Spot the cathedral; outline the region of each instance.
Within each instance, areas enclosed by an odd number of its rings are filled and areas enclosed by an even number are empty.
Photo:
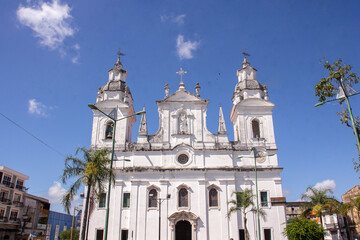
[[[241,192],[247,189],[252,190],[254,207],[258,206],[266,214],[266,218],[259,216],[256,211],[248,211],[246,225],[251,239],[274,240],[286,239],[282,234],[286,223],[281,176],[282,169],[278,164],[272,114],[274,104],[270,102],[266,86],[260,83],[256,76],[257,70],[244,58],[241,69],[237,70],[237,82],[234,76],[234,89],[230,117],[233,127],[234,141],[229,141],[223,111],[219,107],[218,130],[215,134],[208,130],[206,125],[207,107],[210,101],[200,97],[200,87],[197,82],[194,92],[188,91],[183,81],[179,82],[179,88],[172,93],[166,84],[164,97],[156,102],[159,115],[159,129],[154,133],[148,133],[146,114],[142,114],[136,140],[132,142],[133,125],[136,120],[135,116],[114,122],[104,113],[117,119],[134,114],[133,99],[128,82],[126,82],[127,72],[123,67],[119,57],[113,68],[109,70],[109,78],[106,84],[99,88],[93,115],[93,122],[91,144],[91,149],[112,148],[113,139],[115,151],[113,165],[115,172],[115,182],[96,204],[90,217],[87,234],[89,239],[103,239],[106,223],[106,212],[109,207],[108,217],[107,240],[152,240],[156,239],[169,240],[243,240],[245,232],[244,219],[241,210],[229,215],[230,201],[236,199],[235,192]],[[141,94],[141,88],[137,88],[137,94]],[[108,206],[105,200],[109,196]],[[185,73],[180,69],[179,75]]]

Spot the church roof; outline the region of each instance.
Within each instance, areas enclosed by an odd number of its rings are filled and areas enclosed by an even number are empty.
[[[236,87],[239,87],[241,91],[242,90],[246,89],[251,90],[265,90],[265,86],[257,81],[258,80],[252,79],[253,80],[248,79],[247,80],[239,82]]]

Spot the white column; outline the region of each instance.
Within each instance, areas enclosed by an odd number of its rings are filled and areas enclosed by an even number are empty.
[[[200,215],[200,217],[204,225],[203,229],[204,231],[198,233],[199,235],[199,239],[208,239],[208,235],[209,229],[208,230],[209,225],[208,208],[208,202],[207,198],[208,192],[206,188],[207,186],[207,180],[198,180],[199,185],[198,186],[198,207]]]
[[[169,181],[166,181],[160,180],[160,188],[159,197],[164,199],[165,198],[166,200],[163,201],[161,205],[161,231],[160,236],[161,234],[161,239],[167,239],[168,233],[169,224],[168,217],[169,216],[168,209],[168,201],[170,201],[176,197],[177,196],[171,196],[171,198],[169,199],[167,199],[168,192]]]
[[[131,181],[130,209],[130,223],[129,230],[128,235],[129,233],[129,239],[136,240],[137,238],[137,225],[138,205],[138,186],[140,182],[138,181]]]
[[[221,215],[221,220],[222,218],[221,225],[221,238],[219,239],[229,239],[229,220],[227,217],[227,211],[228,205],[227,207],[228,202],[227,201],[228,197],[227,188],[227,181],[225,180],[220,180],[220,187],[222,191],[220,193],[220,197]]]
[[[230,223],[230,238],[237,239],[238,237],[238,214],[236,213],[237,214],[232,214],[229,219]],[[231,180],[227,181],[228,185],[227,186],[227,195],[226,193],[227,198],[226,203],[232,200],[232,193],[235,192],[236,192],[235,180]],[[229,205],[227,204],[226,213],[230,212],[229,211]],[[235,199],[235,196],[234,197]]]
[[[118,239],[120,240],[121,224],[121,220],[122,210],[121,212],[122,206],[121,207],[122,200],[122,196],[123,182],[117,182],[119,181],[115,182],[115,187],[112,191],[113,198],[110,201],[111,205],[110,210],[112,214],[111,217],[112,215],[110,222],[109,227],[109,237],[114,240]]]

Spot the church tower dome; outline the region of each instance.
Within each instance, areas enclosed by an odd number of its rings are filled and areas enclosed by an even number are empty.
[[[113,68],[108,71],[109,76],[106,84],[98,89],[98,95],[96,101],[96,107],[105,113],[118,119],[124,116],[130,115],[134,113],[133,100],[130,90],[126,82],[127,72],[123,67],[123,65],[120,60],[120,56],[125,55],[119,51],[117,60]],[[112,120],[97,110],[94,110],[93,130],[92,143],[92,147],[97,148],[110,147],[112,142]],[[121,148],[125,148],[127,142],[131,142],[132,134],[132,126],[135,121],[135,117],[131,117],[125,120],[117,122],[115,137],[117,147]]]

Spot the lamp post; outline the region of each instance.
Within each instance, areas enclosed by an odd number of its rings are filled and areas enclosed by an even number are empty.
[[[255,147],[253,147],[252,146],[251,151],[253,151],[254,165],[255,177],[256,195],[257,206],[256,211],[257,215],[258,227],[258,240],[261,240],[261,229],[260,222],[259,205],[259,198],[258,185],[257,168],[257,151]],[[272,156],[276,154],[274,154],[268,154],[265,156]],[[240,156],[237,158],[242,158],[245,156]]]
[[[73,214],[72,224],[71,229],[70,240],[72,240],[73,233],[74,223],[75,214],[75,210],[79,211],[81,210],[77,207],[74,207]]]
[[[156,200],[159,204],[159,230],[158,239],[161,240],[161,205],[164,200],[169,200],[171,198],[171,194],[167,194],[166,198],[157,198]],[[151,197],[155,196],[153,194],[149,194],[150,198]]]
[[[114,124],[113,126],[112,137],[112,147],[111,154],[110,169],[112,169],[114,159],[115,139],[116,125],[117,121],[119,121],[136,115],[140,115],[145,113],[145,111],[140,111],[130,115],[122,117],[118,119],[117,120],[117,115],[118,114],[114,114],[114,118],[108,114],[107,114],[92,104],[87,105],[93,110],[96,110],[100,112],[112,120]],[[106,214],[105,219],[104,236],[104,240],[107,240],[109,212],[109,204],[111,188],[111,179],[109,179],[108,188],[108,193],[106,197]],[[117,112],[117,106],[114,110]]]
[[[342,89],[344,93],[344,97],[342,97],[338,99],[337,98],[330,100],[322,102],[320,102],[314,105],[314,107],[317,107],[322,105],[328,102],[345,99],[349,113],[352,124],[352,126],[357,142],[357,146],[359,154],[360,156],[360,145],[359,134],[357,128],[356,129],[354,118],[352,113],[352,109],[348,98],[352,96],[360,94],[360,93],[356,93],[354,94],[348,95],[346,87],[344,85],[342,77],[340,73],[341,72],[335,72],[333,76],[339,83],[339,85]]]

